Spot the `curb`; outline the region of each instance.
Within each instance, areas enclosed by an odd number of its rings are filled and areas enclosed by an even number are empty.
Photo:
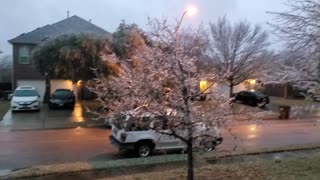
[[[57,175],[73,173],[82,172],[113,169],[120,168],[130,168],[140,166],[144,166],[159,165],[169,163],[179,162],[183,162],[187,160],[187,156],[181,154],[175,155],[155,156],[144,158],[136,158],[107,161],[82,162],[68,163],[64,164],[44,165],[31,167],[14,171],[12,171],[4,176],[0,176],[0,179],[10,179],[31,178],[40,177],[53,175]]]
[[[254,155],[269,154],[273,153],[290,152],[306,150],[311,150],[320,149],[320,143],[318,144],[313,144],[295,145],[291,145],[282,147],[272,148],[253,149],[249,149],[247,150],[230,152],[230,151],[221,152],[220,154],[213,156],[207,156],[205,154],[203,158],[207,161],[213,160],[217,158],[221,158],[232,157],[247,155]]]
[[[103,170],[109,170],[111,171],[115,169],[123,168],[127,170],[135,168],[140,168],[144,169],[146,167],[153,166],[168,165],[168,163],[181,163],[187,161],[187,156],[184,154],[175,154],[173,155],[165,155],[155,156],[143,158],[135,158],[106,161],[82,162],[59,164],[47,165],[35,166],[23,169],[8,171],[7,170],[7,174],[0,176],[0,179],[14,179],[27,178],[44,177],[64,175],[68,174],[77,173],[82,173]],[[287,147],[269,148],[242,151],[226,152],[221,152],[212,156],[206,154],[204,155],[199,154],[199,158],[201,158],[206,162],[214,160],[218,158],[223,158],[236,156],[249,155],[254,155],[274,153],[279,153],[288,151],[292,151],[311,150],[320,148],[320,144],[304,144],[306,145],[286,146]]]

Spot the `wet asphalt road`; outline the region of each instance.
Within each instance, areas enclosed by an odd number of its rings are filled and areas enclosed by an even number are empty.
[[[129,154],[118,154],[118,151],[110,143],[108,138],[111,130],[104,129],[73,128],[75,129],[54,130],[22,131],[0,132],[0,169],[15,169],[35,165],[39,165],[83,161],[109,160],[130,157],[134,157]],[[258,126],[249,124],[236,126],[232,128],[232,132],[236,134],[239,140],[237,141],[239,148],[249,149],[257,147],[262,148],[304,144],[307,143],[320,143],[320,127],[315,122],[275,121],[270,121]],[[225,139],[222,145],[219,146],[218,150],[231,150],[235,144],[233,138],[226,131],[222,131]]]

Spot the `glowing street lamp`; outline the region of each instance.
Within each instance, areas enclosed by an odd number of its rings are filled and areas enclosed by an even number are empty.
[[[179,46],[179,30],[182,22],[185,16],[186,15],[190,16],[194,16],[198,11],[197,7],[193,5],[191,5],[187,6],[187,7],[182,15],[180,20],[176,28],[175,35],[176,33],[176,48],[180,47]]]
[[[197,7],[193,5],[189,5],[186,9],[186,11],[185,11],[188,16],[194,16],[196,13],[197,15],[198,9]]]

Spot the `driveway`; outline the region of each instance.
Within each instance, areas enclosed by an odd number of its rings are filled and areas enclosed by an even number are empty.
[[[40,112],[16,112],[12,113],[10,109],[4,117],[2,121],[0,121],[0,131],[24,130],[39,129],[50,129],[67,128],[71,128],[81,126],[91,127],[90,126],[102,125],[104,121],[100,120],[101,121],[92,120],[92,118],[85,116],[84,110],[80,102],[78,102],[73,110],[50,110],[46,105],[42,105]]]

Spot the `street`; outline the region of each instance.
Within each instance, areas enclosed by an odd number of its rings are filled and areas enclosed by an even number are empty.
[[[110,130],[106,129],[74,128],[75,129],[53,130],[25,131],[20,131],[0,132],[0,169],[16,169],[29,166],[71,162],[82,161],[89,161],[106,160],[135,157],[129,154],[123,154],[119,155],[117,150],[110,144],[109,140]],[[284,146],[291,145],[299,145],[309,143],[320,143],[320,127],[316,125],[316,121],[270,121],[257,126],[253,124],[238,125],[233,127],[232,131],[238,138],[237,144],[239,144],[238,148],[250,148],[259,147],[259,148]],[[218,150],[229,150],[233,148],[235,143],[228,131],[223,130],[224,142],[219,146]]]

